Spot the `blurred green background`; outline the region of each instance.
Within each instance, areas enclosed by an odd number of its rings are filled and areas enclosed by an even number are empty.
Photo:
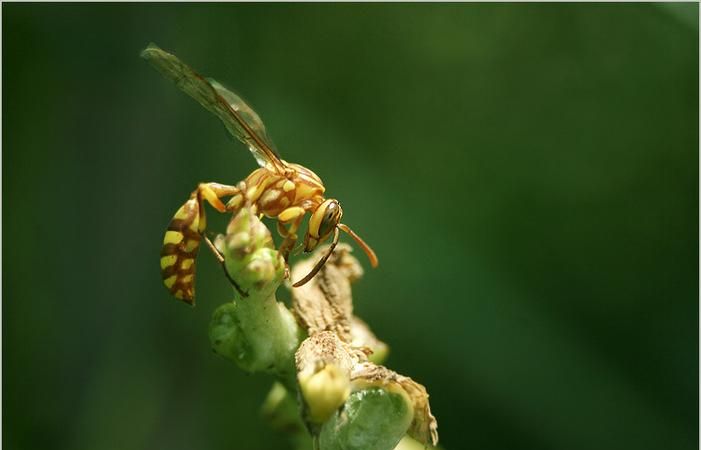
[[[199,181],[237,182],[256,167],[243,145],[230,141],[220,123],[137,56],[150,40],[240,92],[263,117],[284,158],[309,166],[324,178],[329,194],[342,200],[346,221],[378,251],[380,268],[368,271],[354,291],[356,310],[393,349],[386,365],[427,385],[446,449],[698,449],[698,7],[694,4],[266,4],[53,5],[5,4],[2,9],[3,91],[2,189],[3,219],[3,444],[6,449],[286,449],[285,438],[272,432],[258,414],[271,379],[247,375],[210,351],[206,330],[212,311],[232,293],[210,255],[199,258],[196,309],[172,300],[161,284],[158,257],[165,225]],[[211,230],[223,231],[227,218],[210,212]]]

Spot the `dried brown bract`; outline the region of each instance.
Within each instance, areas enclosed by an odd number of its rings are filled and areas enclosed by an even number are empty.
[[[431,413],[426,389],[420,384],[385,367],[369,362],[367,356],[375,351],[387,352],[387,346],[377,338],[366,323],[353,315],[351,283],[363,275],[362,269],[358,262],[350,253],[350,246],[340,243],[327,263],[309,283],[292,291],[294,313],[299,323],[309,334],[296,353],[298,380],[307,407],[307,420],[317,424],[324,421],[341,406],[351,391],[379,387],[404,396],[413,407],[414,417],[407,434],[425,444],[437,445],[438,439],[436,419]],[[321,248],[310,258],[292,268],[292,279],[306,272],[326,253],[326,248]]]
[[[339,244],[332,255],[324,266],[312,280],[306,284],[292,290],[293,300],[293,311],[302,327],[306,330],[310,336],[321,331],[331,331],[337,334],[339,338],[345,342],[351,342],[351,318],[353,309],[350,282],[362,276],[362,269],[357,260],[350,255],[351,247],[346,244]],[[295,279],[308,272],[327,251],[327,245],[317,251],[312,258],[295,265],[292,270],[292,278]]]
[[[314,334],[305,340],[300,346],[296,353],[295,358],[298,374],[314,374],[328,365],[332,364],[336,366],[350,379],[350,375],[353,368],[357,362],[353,357],[348,345],[341,341],[335,333],[328,331],[323,331]]]

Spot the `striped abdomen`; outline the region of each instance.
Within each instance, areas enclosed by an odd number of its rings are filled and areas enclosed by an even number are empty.
[[[201,237],[198,231],[200,219],[198,203],[196,197],[187,201],[176,213],[169,225],[164,237],[161,253],[161,270],[164,284],[175,297],[184,301],[191,305],[194,305],[194,292],[195,260],[199,247]]]

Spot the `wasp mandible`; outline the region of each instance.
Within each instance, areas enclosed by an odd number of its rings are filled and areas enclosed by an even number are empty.
[[[205,201],[218,211],[235,213],[242,207],[250,208],[255,213],[276,219],[278,232],[284,238],[279,249],[286,262],[298,239],[297,231],[306,213],[311,213],[304,241],[304,252],[310,252],[333,234],[332,243],[328,251],[305,277],[292,285],[298,287],[310,281],[326,262],[339,240],[339,230],[350,235],[366,253],[373,267],[377,266],[378,260],[373,250],[341,220],[343,211],[338,200],[324,198],[325,188],[321,179],[309,169],[301,165],[287,162],[280,158],[259,116],[237,95],[212,79],[203,77],[175,56],[151,44],[140,54],[166,77],[175,82],[176,86],[193,98],[222,121],[229,133],[247,146],[260,166],[244,180],[234,186],[211,182],[199,184],[190,197],[176,212],[165,233],[161,255],[161,269],[164,284],[176,298],[194,305],[195,260],[202,237],[223,265],[223,257],[204,234],[206,227]],[[230,197],[226,204],[221,200]]]

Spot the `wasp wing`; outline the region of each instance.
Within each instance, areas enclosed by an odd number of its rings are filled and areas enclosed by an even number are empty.
[[[231,109],[238,113],[245,122],[249,125],[250,129],[260,137],[264,144],[273,152],[276,159],[280,159],[279,153],[272,140],[267,134],[264,123],[255,111],[237,94],[232,91],[227,89],[223,85],[212,78],[205,79],[210,83],[215,90],[229,105]],[[232,132],[240,140],[239,136]]]
[[[183,91],[220,119],[231,134],[246,145],[253,154],[260,166],[283,173],[284,166],[279,157],[271,140],[267,135],[263,122],[253,109],[249,106],[237,95],[212,79],[205,78],[196,72],[174,55],[164,51],[154,44],[150,44],[147,48],[142,51],[141,56],[148,61],[160,72],[166,77],[170,79]]]

